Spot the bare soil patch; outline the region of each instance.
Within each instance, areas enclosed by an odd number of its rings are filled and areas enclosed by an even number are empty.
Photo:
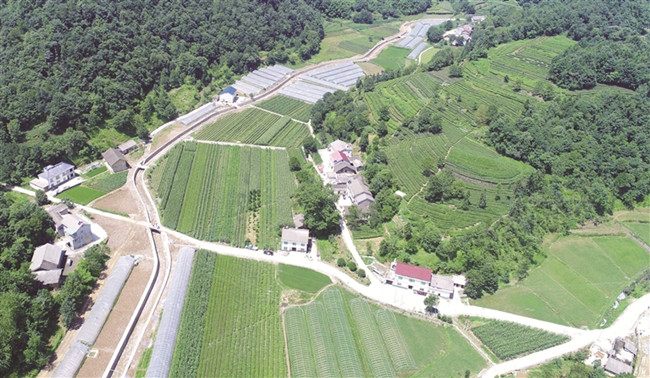
[[[91,204],[91,206],[101,210],[102,209],[128,214],[133,219],[144,220],[141,214],[142,212],[139,205],[140,203],[136,196],[132,191],[130,185],[127,185],[112,193],[98,199]]]

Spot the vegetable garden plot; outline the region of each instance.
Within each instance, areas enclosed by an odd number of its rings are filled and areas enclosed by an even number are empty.
[[[305,315],[314,350],[314,358],[318,377],[332,377],[341,375],[337,359],[336,347],[332,338],[332,334],[329,329],[327,320],[325,314],[325,308],[321,302],[314,302],[304,307]]]
[[[348,320],[341,292],[337,289],[333,289],[325,292],[323,295],[323,302],[327,312],[329,328],[336,345],[336,353],[342,376],[350,376],[359,377],[364,375],[363,368],[361,362],[352,333],[352,329]]]
[[[264,101],[257,105],[258,107],[284,115],[305,122],[309,121],[312,105],[283,95],[279,95],[271,98],[271,99]]]
[[[356,298],[349,302],[352,315],[358,331],[361,343],[365,346],[364,351],[374,377],[390,377],[397,376],[393,368],[390,357],[386,349],[386,346],[367,302],[359,298]]]
[[[159,193],[168,193],[166,202],[161,201],[161,208],[165,225],[203,240],[226,242],[236,246],[243,246],[246,238],[249,194],[251,190],[259,190],[262,196],[259,217],[258,244],[263,248],[276,248],[279,242],[278,230],[284,225],[292,225],[291,199],[296,187],[295,178],[289,169],[287,152],[280,150],[264,150],[257,148],[214,145],[210,144],[184,143],[181,149],[172,151],[165,165],[165,172],[175,172],[165,178],[174,184],[167,190],[165,180],[161,181]]]
[[[471,328],[472,332],[500,359],[507,360],[523,355],[549,348],[569,340],[568,336],[561,335],[542,330],[513,323],[494,320],[485,320],[485,324]]]
[[[400,331],[393,313],[388,310],[383,309],[375,311],[375,318],[384,339],[390,357],[396,370],[401,371],[407,371],[415,369],[416,365],[414,360],[408,349],[408,347]]]
[[[288,309],[284,312],[285,324],[292,376],[297,377],[313,377],[317,376],[309,334],[306,323],[304,312],[301,307],[293,307]]]

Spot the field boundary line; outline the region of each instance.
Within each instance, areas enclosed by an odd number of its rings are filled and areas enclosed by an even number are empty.
[[[488,367],[494,365],[494,363],[484,350],[478,345],[475,342],[472,338],[468,333],[471,333],[471,329],[464,330],[456,324],[458,317],[452,324],[455,329],[463,336],[486,361],[488,363]],[[475,338],[483,345],[484,345],[478,338],[474,335]]]
[[[255,105],[252,105],[251,108],[253,108],[269,113],[282,117],[289,117],[290,119],[291,120],[304,125],[307,126],[308,126],[307,122],[302,121],[297,119],[292,118],[286,115],[281,114],[264,108],[259,107]]]
[[[262,145],[250,144],[232,142],[218,141],[214,141],[199,139],[192,139],[193,142],[207,144],[222,145],[226,146],[245,147],[265,149],[274,150],[287,150],[287,147],[273,146],[266,146]]]
[[[283,308],[281,312],[281,317],[282,331],[284,339],[285,359],[287,366],[288,377],[292,377],[291,370],[291,366],[289,356],[289,351],[288,340],[286,332],[285,313],[286,308]],[[276,267],[275,277],[277,282],[277,269]]]
[[[593,282],[586,276],[580,273],[574,269],[569,266],[569,264],[557,256],[551,256],[560,262],[568,268],[572,272],[577,276],[584,278],[586,282],[588,282],[590,286],[593,286],[600,293],[605,297],[606,293],[603,293],[598,284],[607,284],[611,283],[615,283],[615,281],[600,282],[598,283]],[[606,256],[609,261],[617,267],[624,277],[628,276],[610,259]],[[601,248],[597,244],[596,247]],[[590,239],[591,243],[594,241]],[[629,279],[625,281],[626,283]]]

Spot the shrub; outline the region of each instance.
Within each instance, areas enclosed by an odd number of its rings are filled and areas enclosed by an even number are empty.
[[[366,274],[364,269],[358,269],[357,272],[356,272],[359,277],[364,278],[366,277]]]
[[[346,266],[346,262],[345,259],[341,258],[338,258],[337,261],[337,265],[338,267],[342,267]]]

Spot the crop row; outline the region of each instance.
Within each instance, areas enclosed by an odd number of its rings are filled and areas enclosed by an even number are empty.
[[[472,332],[500,359],[507,360],[514,358],[518,356],[542,350],[558,345],[568,340],[567,336],[556,334],[539,329],[529,327],[513,323],[494,320],[486,320],[486,323],[472,328]]]
[[[310,119],[311,110],[313,105],[301,101],[296,99],[281,95],[278,95],[257,105],[258,107],[290,117],[301,121],[306,122]]]
[[[212,284],[217,254],[205,251],[199,251],[196,255],[187,292],[171,365],[169,377],[197,377],[202,345],[202,336],[205,328],[208,303],[205,299],[205,294],[210,292]]]
[[[302,307],[293,307],[286,310],[284,314],[285,320],[285,325],[291,369],[291,375],[295,377],[313,377],[317,376],[307,324],[305,317],[304,312]]]
[[[388,353],[381,334],[367,302],[359,298],[357,298],[349,302],[353,320],[355,322],[361,343],[365,346],[364,351],[372,372],[372,375],[376,377],[391,377],[396,376]]]
[[[196,134],[196,139],[233,142],[239,142],[249,144],[268,145],[288,147],[296,147],[301,145],[304,138],[309,135],[309,131],[305,125],[291,120],[289,116],[281,116],[259,109],[253,108],[240,113],[229,115],[207,126]]]
[[[226,256],[218,256],[216,263],[212,286],[209,295],[205,329],[203,333],[203,347],[201,351],[198,376],[223,376],[238,377],[261,376],[287,376],[287,369],[285,358],[285,346],[282,330],[281,318],[278,309],[282,290],[277,284],[275,278],[275,266],[263,262],[244,260]]]
[[[376,310],[375,316],[379,329],[381,332],[391,359],[396,370],[401,371],[408,371],[416,368],[416,363],[408,349],[406,342],[398,327],[394,314],[390,311],[385,309]]]
[[[248,204],[250,191],[258,189],[261,193],[261,204],[259,222],[258,239],[262,241],[261,247],[273,248],[278,245],[280,226],[292,224],[291,197],[296,189],[295,179],[288,166],[288,157],[286,151],[272,150],[264,150],[257,148],[224,146],[207,144],[185,143],[177,165],[176,173],[169,178],[173,183],[166,206],[161,206],[165,225],[200,239],[230,243],[236,246],[243,246],[246,238],[249,209]],[[170,157],[164,169],[171,170]]]

